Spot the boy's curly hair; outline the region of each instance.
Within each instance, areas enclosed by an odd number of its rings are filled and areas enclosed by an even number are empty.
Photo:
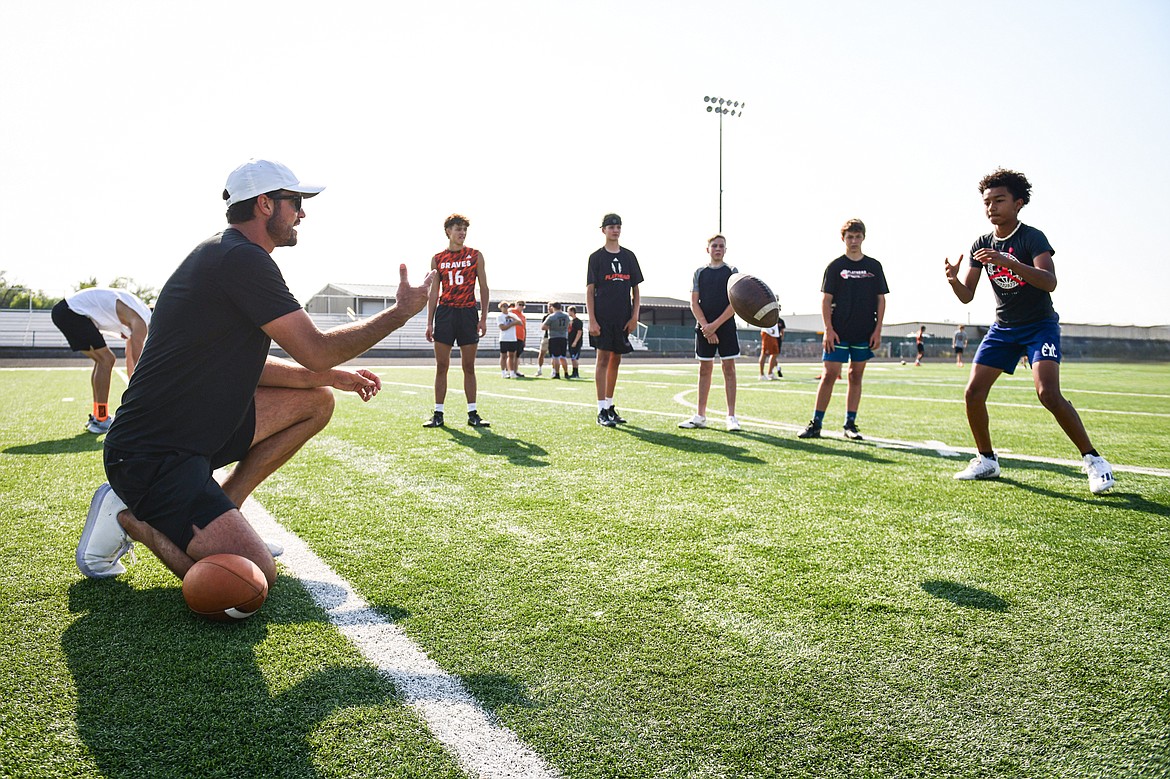
[[[983,177],[979,183],[979,191],[981,195],[990,188],[1003,187],[1007,188],[1014,200],[1022,200],[1025,205],[1029,203],[1030,199],[1032,186],[1024,174],[1013,170],[998,168],[994,172]]]

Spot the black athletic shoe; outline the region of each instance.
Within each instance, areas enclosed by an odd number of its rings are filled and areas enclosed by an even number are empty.
[[[804,430],[799,433],[797,437],[802,439],[813,438],[821,438],[822,426],[814,421],[810,421]]]
[[[855,424],[856,423],[845,424],[843,429],[845,438],[852,440],[858,440],[856,441],[864,440]]]
[[[490,427],[490,423],[484,420],[479,416],[477,411],[470,411],[468,414],[468,418],[467,423],[469,426],[486,428]]]
[[[427,428],[444,427],[444,417],[443,412],[435,411],[431,419],[422,425]]]
[[[579,373],[578,371],[574,370],[570,377],[571,378],[580,378]]]
[[[611,419],[613,420],[615,424],[626,424],[627,420],[621,417],[617,412],[615,407],[611,406],[608,410]]]
[[[616,427],[617,423],[611,416],[608,409],[598,411],[597,422],[600,425],[613,428]]]

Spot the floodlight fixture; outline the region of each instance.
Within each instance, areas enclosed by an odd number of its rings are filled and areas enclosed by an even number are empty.
[[[704,102],[708,104],[706,108],[706,112],[718,114],[720,120],[719,129],[719,228],[722,232],[722,211],[723,189],[722,183],[723,173],[722,151],[723,143],[723,133],[722,122],[723,116],[729,114],[733,117],[742,117],[746,103],[709,95],[704,97]]]

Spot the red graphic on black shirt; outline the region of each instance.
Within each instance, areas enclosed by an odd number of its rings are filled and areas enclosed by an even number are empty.
[[[990,263],[985,265],[989,279],[998,287],[1004,290],[1013,290],[1020,287],[1026,286],[1026,282],[1020,277],[1007,268]],[[1012,247],[1008,247],[1005,253],[1014,256]]]

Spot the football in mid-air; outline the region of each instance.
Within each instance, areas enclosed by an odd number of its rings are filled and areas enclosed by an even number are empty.
[[[235,621],[248,618],[258,611],[268,595],[268,585],[264,574],[256,564],[247,558],[232,554],[215,554],[197,561],[188,571],[182,582],[183,595],[191,611],[210,619],[220,621]]]
[[[761,280],[755,276],[737,273],[729,277],[727,289],[728,298],[736,313],[743,320],[756,327],[767,328],[776,325],[779,319],[779,305],[771,289]]]

